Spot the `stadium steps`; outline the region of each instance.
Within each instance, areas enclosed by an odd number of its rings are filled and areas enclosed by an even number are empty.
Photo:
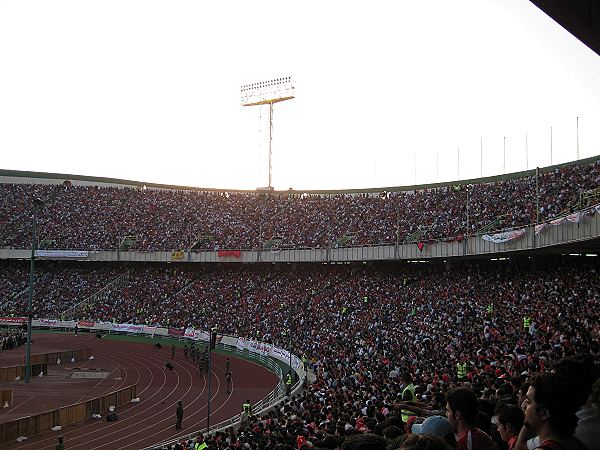
[[[56,239],[48,238],[43,238],[38,244],[37,249],[43,250],[48,248],[56,244],[57,240]]]
[[[70,319],[68,318],[78,319],[77,314],[84,306],[95,304],[98,300],[103,299],[112,292],[112,291],[121,287],[128,283],[130,278],[130,272],[128,271],[121,275],[99,290],[96,293],[92,294],[82,301],[70,308],[64,311],[60,316],[64,319]]]
[[[202,236],[198,237],[193,245],[191,245],[190,250],[201,250],[205,245],[210,243],[210,242],[214,241],[214,236],[206,235],[207,236]]]
[[[423,239],[426,235],[425,230],[421,228],[420,228],[414,232],[406,237],[405,238],[403,242],[406,243],[414,243],[422,241]]]
[[[275,236],[265,242],[262,247],[263,250],[271,250],[280,246],[281,243],[283,242],[284,238],[282,237]]]
[[[487,233],[493,230],[499,229],[502,223],[504,218],[510,217],[510,214],[503,214],[505,215],[498,216],[492,221],[478,229],[475,233],[475,235],[482,235]]]
[[[576,209],[582,209],[589,206],[600,203],[600,188],[596,188],[580,193],[579,204],[574,207]]]
[[[23,283],[23,287],[18,291],[9,296],[8,299],[0,304],[0,311],[4,310],[8,303],[18,301],[21,297],[25,298],[21,301],[26,301],[29,291],[29,279],[28,281]],[[34,272],[34,291],[37,284],[44,281],[44,280],[47,275],[43,270],[39,272]]]
[[[137,242],[138,239],[137,236],[129,235],[124,237],[123,238],[119,245],[119,250],[124,251],[129,251],[133,245]]]
[[[355,235],[355,234],[351,233],[347,233],[336,240],[333,244],[334,248],[344,247],[349,242],[350,242],[354,239]]]

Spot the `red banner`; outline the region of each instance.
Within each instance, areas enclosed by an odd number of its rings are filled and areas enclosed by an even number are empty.
[[[95,323],[96,322],[84,321],[79,321],[78,324],[79,327],[86,327],[90,328],[94,327]]]
[[[218,253],[218,257],[230,257],[241,258],[242,252],[239,250],[219,250]]]
[[[168,333],[169,335],[180,336],[184,336],[185,331],[184,329],[170,328],[168,329]]]
[[[1,323],[22,324],[27,322],[27,318],[23,317],[0,317],[0,323]]]

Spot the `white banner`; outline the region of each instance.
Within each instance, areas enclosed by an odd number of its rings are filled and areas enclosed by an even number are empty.
[[[56,257],[61,258],[59,257],[78,258],[87,258],[90,252],[86,251],[64,250],[36,250],[35,255],[37,257]]]
[[[246,349],[246,339],[243,337],[239,337],[237,340],[236,344],[236,348],[239,350],[243,350]]]
[[[112,330],[120,332],[140,333],[144,332],[144,326],[142,325],[128,324],[123,324],[114,323],[110,324]]]
[[[525,229],[517,229],[491,235],[486,234],[482,236],[482,239],[498,244],[521,238],[525,235],[526,231]]]
[[[209,341],[209,333],[205,331],[197,330],[194,329],[190,327],[186,329],[184,333],[184,337],[195,340]]]
[[[535,234],[537,235],[546,228],[546,224],[545,223],[541,224],[535,225]]]

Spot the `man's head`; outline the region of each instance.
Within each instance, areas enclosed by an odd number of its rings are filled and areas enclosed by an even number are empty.
[[[373,434],[366,433],[364,434],[360,434],[347,437],[341,447],[341,450],[386,450],[387,440],[380,436]]]
[[[447,418],[452,425],[455,431],[458,431],[460,427],[467,426],[472,426],[475,421],[478,409],[477,399],[475,393],[466,388],[453,388],[446,395],[446,414]]]
[[[518,435],[523,425],[524,419],[523,411],[517,405],[503,405],[497,412],[497,423],[498,431],[503,441],[508,442],[510,438]]]
[[[573,394],[578,400],[580,406],[586,403],[591,392],[592,385],[598,376],[596,369],[592,361],[585,358],[562,358],[551,365],[551,371],[565,377],[570,380],[573,387]]]
[[[426,435],[417,435],[413,434],[405,437],[398,448],[398,450],[449,450],[452,448],[442,440],[434,436]]]
[[[572,436],[577,425],[576,413],[579,407],[579,400],[574,394],[573,389],[568,379],[555,373],[544,373],[533,377],[525,399],[521,406],[525,417],[524,425],[538,434],[542,430],[567,437]]]

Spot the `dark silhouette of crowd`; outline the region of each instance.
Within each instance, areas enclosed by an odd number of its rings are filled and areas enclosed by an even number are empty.
[[[465,183],[420,190],[360,193],[306,194],[295,192],[265,193],[85,186],[66,184],[0,184],[0,247],[29,248],[31,243],[32,198],[39,198],[45,203],[39,214],[38,234],[46,249],[116,250],[127,236],[133,236],[130,249],[143,251],[196,249],[200,250],[237,249],[245,250],[262,248],[269,241],[281,248],[324,248],[342,246],[392,245],[418,233],[419,241],[460,240],[483,229],[498,230],[528,225],[550,219],[581,206],[580,194],[599,188],[600,168],[597,161],[564,166],[534,175],[491,182]]]

